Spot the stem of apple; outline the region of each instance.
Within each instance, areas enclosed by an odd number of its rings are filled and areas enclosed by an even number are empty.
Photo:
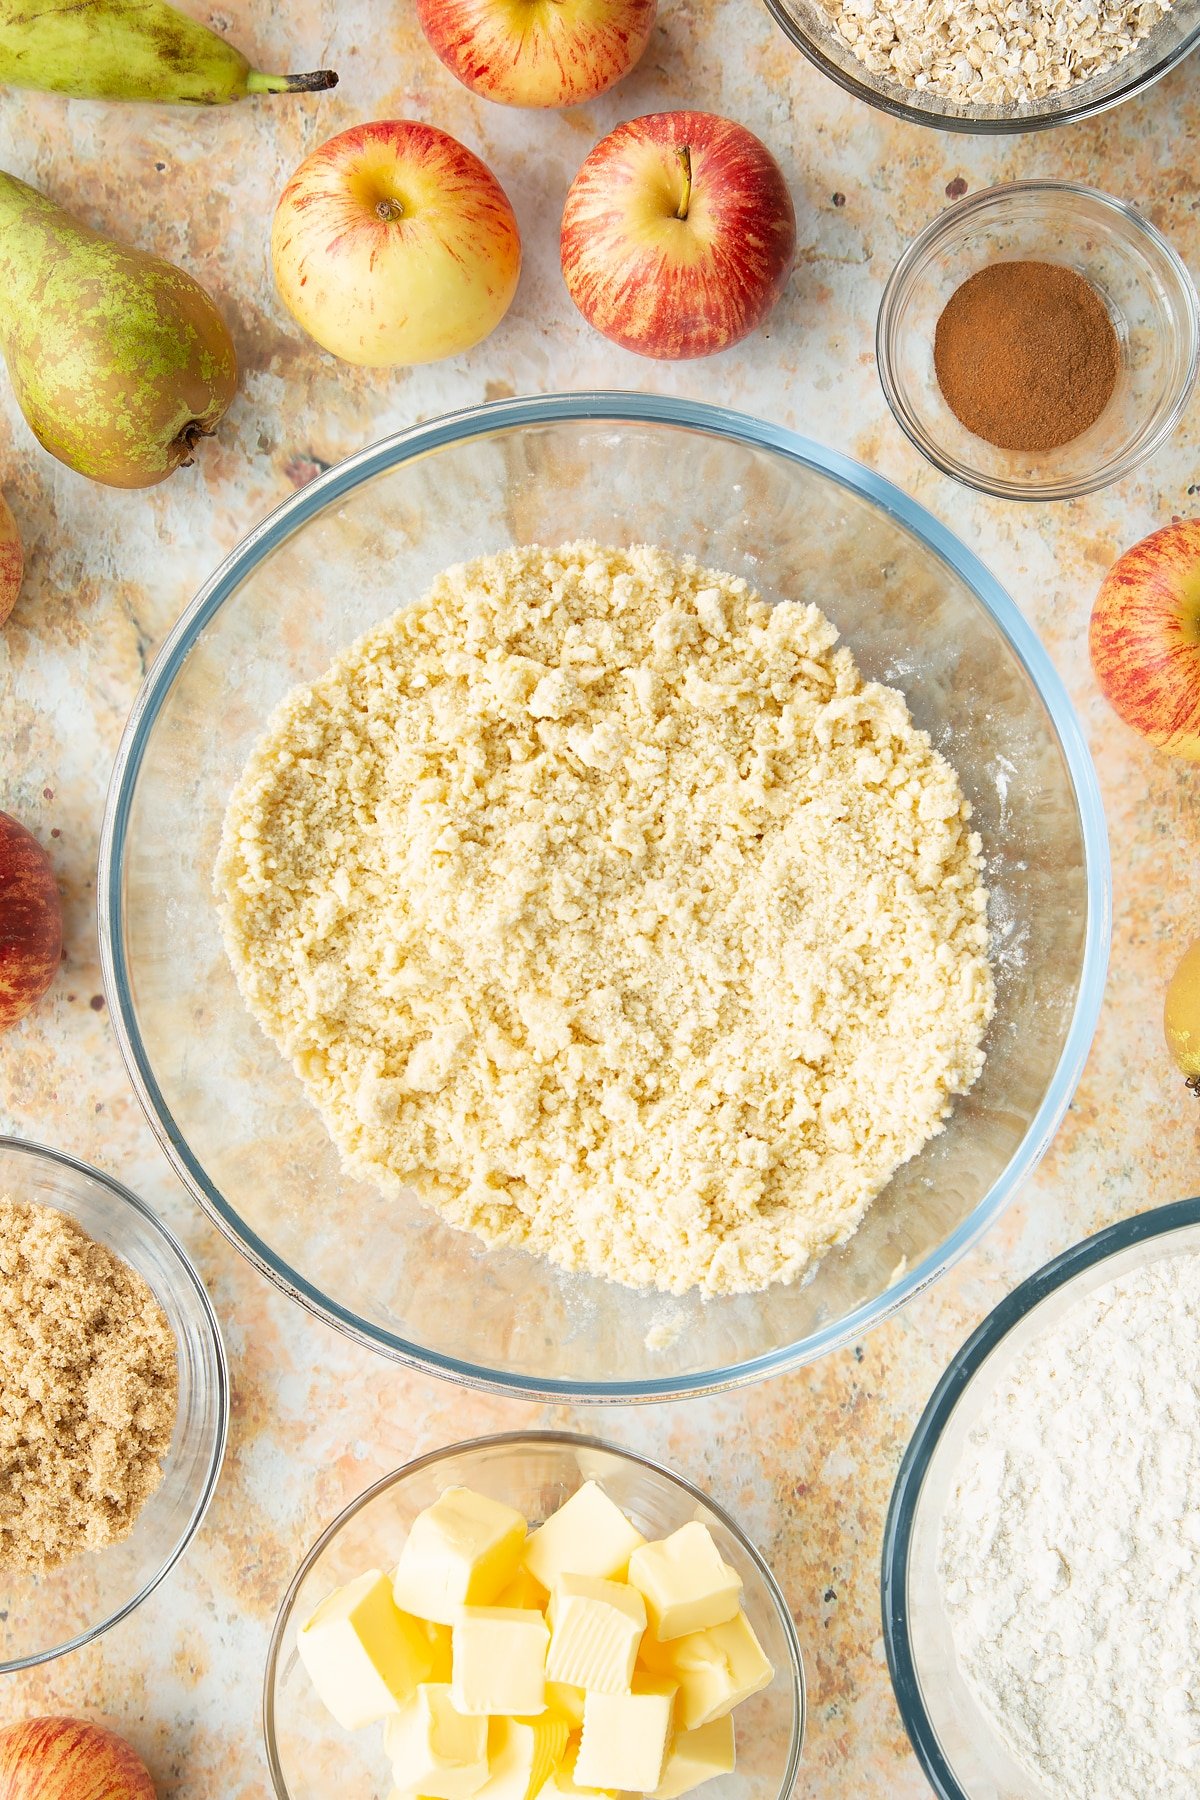
[[[678,220],[684,221],[688,218],[692,188],[692,171],[690,146],[686,145],[678,148],[676,154],[683,174],[683,187],[682,196],[675,215]]]
[[[402,203],[392,198],[382,198],[376,203],[375,210],[378,218],[386,222],[402,219],[404,215],[404,209]]]

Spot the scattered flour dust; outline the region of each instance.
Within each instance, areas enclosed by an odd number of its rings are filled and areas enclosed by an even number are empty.
[[[625,551],[582,544],[513,550],[445,571],[427,595],[373,629],[277,709],[230,799],[216,875],[228,952],[247,1006],[295,1066],[349,1167],[392,1192],[411,1185],[453,1225],[628,1285],[710,1293],[752,1290],[803,1275],[826,1249],[846,1239],[894,1170],[920,1149],[978,1074],[993,998],[979,842],[955,773],[912,723],[900,693],[864,680],[821,611],[800,602],[768,607],[742,581],[646,546]]]
[[[958,1660],[975,1694],[1018,1759],[1053,1800],[1195,1800],[1200,1784],[1200,1398],[1195,1356],[1200,1324],[1200,1255],[1173,1254],[1118,1277],[1078,1301],[1029,1345],[984,1405],[963,1453],[941,1534],[940,1572]]]

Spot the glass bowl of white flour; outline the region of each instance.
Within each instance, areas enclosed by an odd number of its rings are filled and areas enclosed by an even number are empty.
[[[890,1671],[906,1728],[930,1783],[945,1800],[1191,1800],[1200,1788],[1200,1375],[1200,1198],[1124,1220],[1062,1254],[1009,1295],[964,1345],[938,1384],[910,1444],[894,1489],[883,1554],[883,1621]]]

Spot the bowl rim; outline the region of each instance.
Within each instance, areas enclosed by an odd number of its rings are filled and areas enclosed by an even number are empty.
[[[805,1663],[790,1606],[764,1554],[726,1508],[687,1477],[648,1456],[591,1434],[550,1429],[484,1434],[422,1454],[378,1479],[343,1508],[306,1551],[279,1605],[271,1633],[264,1674],[262,1720],[267,1762],[277,1800],[294,1800],[279,1764],[275,1726],[274,1679],[298,1590],[329,1543],[337,1537],[346,1524],[377,1497],[412,1476],[451,1458],[486,1449],[549,1446],[569,1446],[603,1452],[661,1477],[712,1512],[733,1537],[760,1575],[775,1607],[788,1649],[796,1698],[786,1771],[776,1800],[787,1800],[795,1788],[803,1753],[808,1711]]]
[[[219,1482],[227,1445],[230,1417],[230,1379],[226,1352],[219,1321],[205,1286],[182,1243],[150,1207],[120,1181],[89,1163],[46,1144],[0,1133],[0,1150],[26,1154],[32,1162],[45,1161],[96,1182],[109,1193],[119,1208],[126,1205],[139,1214],[168,1249],[199,1300],[215,1356],[217,1379],[215,1392],[216,1426],[208,1469],[188,1519],[165,1561],[137,1593],[103,1620],[81,1632],[59,1646],[19,1658],[0,1661],[0,1676],[36,1667],[87,1646],[132,1614],[169,1574],[187,1551],[201,1526]]]
[[[924,1482],[937,1447],[957,1407],[969,1392],[975,1376],[995,1349],[1046,1298],[1092,1268],[1141,1242],[1167,1236],[1178,1230],[1200,1224],[1200,1197],[1173,1202],[1117,1221],[1060,1252],[1015,1287],[991,1310],[951,1358],[926,1404],[905,1451],[894,1485],[885,1524],[881,1560],[881,1616],[888,1668],[900,1716],[922,1770],[940,1800],[974,1800],[955,1777],[925,1706],[909,1631],[909,1555]]]
[[[1113,486],[1159,451],[1176,430],[1192,396],[1200,366],[1200,298],[1186,263],[1163,233],[1131,203],[1084,183],[1047,177],[1031,177],[993,184],[968,195],[936,214],[905,247],[884,284],[876,317],[875,358],[881,387],[895,423],[927,462],[961,485],[991,496],[1023,504],[1078,498]],[[1082,478],[1028,484],[991,476],[949,457],[912,416],[897,387],[889,344],[894,311],[903,285],[915,267],[942,240],[954,236],[968,218],[1011,200],[1050,192],[1099,204],[1117,217],[1134,236],[1148,240],[1173,272],[1190,324],[1190,342],[1183,342],[1188,365],[1170,406],[1143,443]]]
[[[130,710],[114,761],[100,837],[97,874],[97,909],[102,979],[117,1039],[134,1090],[170,1164],[214,1224],[274,1285],[323,1322],[398,1363],[482,1390],[536,1401],[569,1400],[595,1405],[676,1399],[726,1390],[801,1366],[858,1338],[943,1274],[992,1224],[1044,1153],[1070,1102],[1091,1044],[1103,995],[1111,929],[1111,875],[1107,831],[1096,772],[1068,692],[1036,633],[995,577],[949,529],[895,485],[850,458],[781,427],[718,406],[646,393],[599,390],[523,397],[466,408],[385,437],[328,470],[273,509],[222,562],[169,632]],[[419,1345],[363,1320],[283,1261],[239,1216],[210,1180],[170,1114],[141,1041],[123,939],[122,871],[132,800],[146,746],[164,699],[199,634],[253,566],[328,504],[377,474],[447,446],[528,426],[581,421],[680,427],[782,455],[868,499],[924,544],[968,586],[1028,675],[1049,714],[1073,783],[1086,860],[1087,914],[1080,982],[1058,1066],[1016,1152],[969,1216],[933,1251],[881,1293],[807,1337],[724,1367],[671,1376],[581,1382],[498,1370]]]
[[[934,130],[983,136],[1020,135],[1077,123],[1116,107],[1146,90],[1174,69],[1200,45],[1200,20],[1192,27],[1183,41],[1136,77],[1131,77],[1107,94],[1049,113],[1035,109],[1003,116],[977,116],[963,111],[950,114],[934,113],[912,102],[903,101],[853,74],[827,54],[792,14],[785,0],[764,0],[765,6],[784,36],[821,72],[845,92],[891,117]]]

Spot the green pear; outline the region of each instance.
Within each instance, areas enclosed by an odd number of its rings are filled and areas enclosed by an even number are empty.
[[[200,437],[211,434],[237,392],[237,358],[230,335],[211,298],[190,275],[166,262],[110,240],[72,217],[39,191],[0,170],[0,344],[18,400],[31,429],[47,450],[78,472],[114,487],[139,488],[157,483],[190,459]]]
[[[267,75],[256,71],[233,45],[161,0],[0,0],[0,84],[55,91],[82,97],[204,105],[229,103],[254,93],[315,91],[336,85],[337,75],[327,70],[296,76]]]

